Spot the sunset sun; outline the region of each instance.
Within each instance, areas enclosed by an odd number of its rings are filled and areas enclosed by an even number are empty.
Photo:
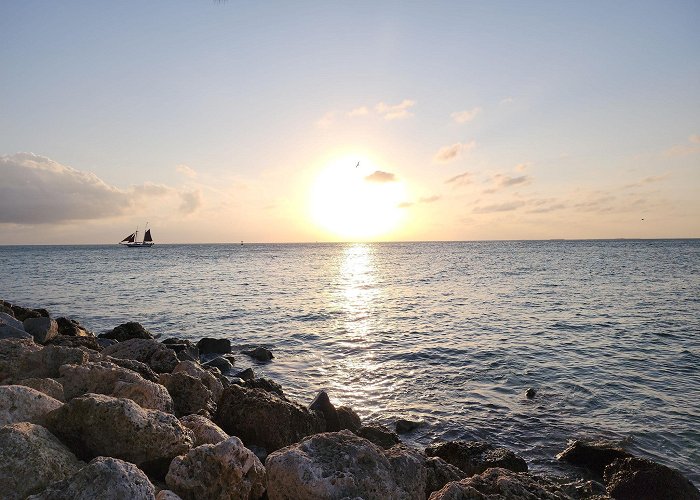
[[[313,222],[336,238],[355,240],[378,239],[387,236],[401,224],[405,211],[399,207],[405,196],[405,185],[395,174],[367,159],[349,156],[328,163],[318,174],[311,188],[310,199],[310,215]]]

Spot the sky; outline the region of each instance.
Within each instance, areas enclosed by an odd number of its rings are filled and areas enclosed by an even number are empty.
[[[20,2],[5,0],[0,5],[0,244],[113,244],[148,222],[157,243],[475,240],[575,238],[633,238],[700,237],[700,5],[698,1],[640,1],[320,2],[253,2],[198,0]]]

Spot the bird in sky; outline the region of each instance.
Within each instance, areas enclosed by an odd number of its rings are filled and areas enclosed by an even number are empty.
[[[360,162],[358,161],[355,167],[356,168],[359,166]]]

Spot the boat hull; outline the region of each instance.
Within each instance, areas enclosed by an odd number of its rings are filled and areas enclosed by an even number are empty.
[[[131,248],[148,248],[152,247],[155,243],[126,243],[122,245]]]

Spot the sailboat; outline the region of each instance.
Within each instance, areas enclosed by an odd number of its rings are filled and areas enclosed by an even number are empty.
[[[119,244],[124,245],[131,248],[151,248],[154,244],[151,234],[151,230],[146,228],[142,241],[138,241],[138,233],[139,233],[138,229],[133,233],[124,238]]]

